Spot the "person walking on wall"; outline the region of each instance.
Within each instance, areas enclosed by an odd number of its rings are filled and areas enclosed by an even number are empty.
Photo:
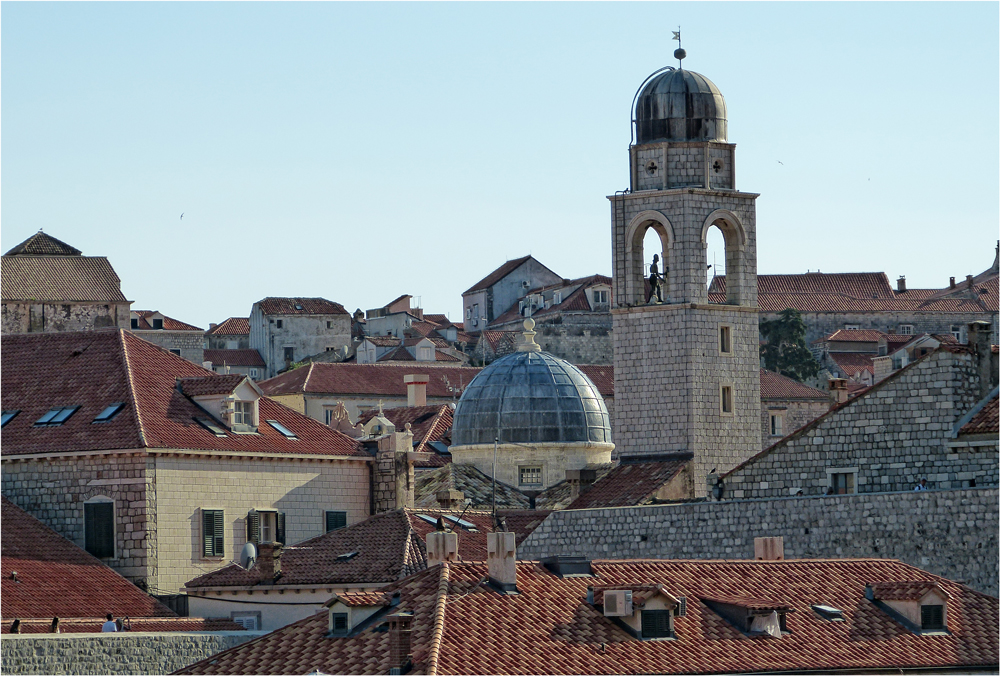
[[[112,613],[108,613],[106,616],[106,622],[102,626],[101,632],[117,632],[118,628],[117,624],[114,620],[114,617]]]
[[[924,491],[928,490],[927,485],[927,481],[926,477],[920,479],[919,483],[915,486],[914,491]]]

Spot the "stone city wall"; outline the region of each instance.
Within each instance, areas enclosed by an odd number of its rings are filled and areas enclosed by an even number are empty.
[[[893,558],[944,577],[962,582],[979,591],[998,595],[998,526],[998,491],[996,487],[952,490],[708,502],[694,502],[640,507],[555,511],[522,543],[516,556],[525,561],[552,555],[580,555],[593,559],[630,558],[753,559],[755,537],[783,536],[785,558]]]
[[[4,634],[0,640],[0,669],[5,674],[25,675],[30,674],[167,674],[262,635],[263,632],[237,632],[211,633],[154,633],[140,632],[69,634],[28,634],[16,635]]]

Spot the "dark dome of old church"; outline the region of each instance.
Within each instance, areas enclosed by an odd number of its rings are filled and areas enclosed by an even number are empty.
[[[643,88],[636,103],[636,124],[637,142],[641,144],[657,141],[727,141],[727,125],[725,101],[719,89],[706,77],[693,71],[678,69],[670,69],[652,78]]]

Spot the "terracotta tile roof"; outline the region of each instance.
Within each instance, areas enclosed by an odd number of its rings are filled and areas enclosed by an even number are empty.
[[[874,364],[871,358],[876,355],[861,353],[854,353],[848,352],[842,353],[830,352],[829,357],[844,374],[846,378],[854,378],[863,371],[867,371],[874,375]]]
[[[722,595],[714,594],[709,596],[699,596],[700,600],[738,606],[748,610],[762,612],[785,611],[793,610],[792,606],[782,602],[753,598],[737,595]]]
[[[586,601],[590,577],[557,577],[536,562],[517,562],[517,595],[500,595],[485,583],[486,564],[467,562],[442,564],[387,586],[385,592],[400,591],[398,610],[412,613],[412,673],[451,674],[521,673],[584,674],[789,672],[952,667],[996,667],[999,659],[997,599],[889,559],[817,560],[772,561],[608,560],[591,562],[604,588],[661,585],[671,596],[687,598],[686,616],[674,618],[675,639],[637,641]],[[328,616],[322,612],[178,671],[193,674],[271,673],[326,673],[385,674],[390,668],[389,632],[379,630],[380,621],[347,637],[328,637]],[[948,592],[948,635],[915,636],[863,595],[866,581],[932,580]],[[796,609],[785,619],[789,632],[779,638],[744,634],[698,599],[708,597],[762,599]],[[844,622],[832,622],[809,610],[814,603],[842,609]]]
[[[249,319],[242,317],[230,317],[215,327],[208,330],[207,333],[211,335],[249,335],[250,330],[249,325]]]
[[[380,606],[387,606],[390,602],[391,596],[383,592],[338,592],[328,601],[327,605],[331,605],[335,602],[339,602],[349,607]]]
[[[860,273],[817,273],[774,275],[758,275],[758,294],[841,294],[855,298],[892,298],[896,295],[884,272]],[[711,293],[725,294],[726,286],[726,275],[714,276],[710,289]]]
[[[247,376],[240,374],[228,374],[222,375],[183,377],[178,379],[181,390],[184,394],[190,397],[224,394],[230,394],[242,383],[247,380]]]
[[[453,421],[454,409],[448,404],[414,407],[401,407],[383,410],[383,416],[395,425],[398,431],[402,431],[408,422],[411,426],[411,431],[414,436],[414,451],[419,453],[428,452],[439,454],[436,450],[426,445],[430,442],[438,442],[447,439],[450,446],[450,432]],[[364,424],[377,414],[378,410],[367,410],[359,415],[357,423]],[[441,462],[432,464],[418,463],[415,466],[441,466],[450,461],[450,457]]]
[[[258,301],[255,305],[259,306],[264,315],[274,315],[317,314],[321,315],[330,314],[349,314],[341,304],[321,298],[283,297],[269,297]]]
[[[612,365],[578,364],[577,367],[591,380],[603,397],[608,398],[614,398],[614,368]]]
[[[961,427],[958,434],[984,434],[991,433],[995,434],[1000,432],[1000,399],[995,395],[991,401],[984,406],[970,421]]]
[[[760,393],[761,399],[776,399],[787,400],[791,399],[828,400],[829,396],[826,392],[798,382],[791,378],[760,368]]]
[[[196,331],[201,332],[204,330],[194,326],[166,316],[162,314],[163,320],[162,330],[179,331]],[[138,320],[138,330],[154,330],[148,319],[159,311],[139,310],[132,310],[132,312],[139,315]]]
[[[563,298],[561,303],[553,304],[547,308],[538,308],[531,314],[534,319],[543,321],[546,316],[566,312],[591,312],[592,308],[587,298],[586,290],[594,286],[601,285],[611,286],[612,282],[609,277],[597,274],[573,280],[565,280],[561,283],[533,289],[518,299],[522,300],[530,294],[536,294],[555,289],[573,289],[571,293]],[[499,326],[510,322],[523,320],[519,307],[519,301],[491,322],[491,326]]]
[[[260,367],[262,368],[266,366],[258,351],[254,349],[221,349],[213,350],[205,349],[203,360],[212,362],[216,366],[224,365],[237,366]]]
[[[105,257],[60,256],[35,256],[17,255],[4,257],[0,266],[0,294],[3,300],[119,302],[128,302],[121,291],[119,278]]]
[[[418,360],[403,346],[401,345],[377,358],[377,362],[404,362],[409,361],[414,362]]]
[[[486,289],[492,286],[533,257],[529,255],[517,259],[509,260],[464,292],[463,295],[477,291]]]
[[[439,338],[441,336],[436,332],[440,325],[439,324],[427,321],[416,321],[411,324],[408,330],[425,337],[433,336]]]
[[[401,339],[391,336],[385,336],[369,335],[364,338],[374,345],[380,347],[395,347],[401,345]]]
[[[679,453],[663,459],[623,458],[619,466],[611,470],[569,505],[566,509],[591,509],[609,507],[643,505],[652,502],[655,493],[682,470],[692,460],[692,453]]]
[[[130,616],[126,631],[139,632],[209,632],[246,631],[245,627],[227,618],[164,617],[150,618],[137,618]],[[106,618],[102,616],[86,617],[60,617],[60,633],[100,633]],[[51,618],[22,620],[20,634],[36,634],[49,633],[51,622]],[[10,622],[5,622],[2,630],[3,634],[10,634]]]
[[[516,347],[520,340],[521,332],[513,331],[483,330],[480,335],[480,340],[485,340],[495,354],[503,350],[513,351]]]
[[[463,492],[466,499],[473,500],[470,509],[490,509],[492,504],[492,478],[470,465],[460,465],[450,463],[438,469],[418,472],[415,478],[414,503],[418,509],[434,508],[438,506],[436,495],[441,490],[455,490]],[[529,498],[514,487],[498,481],[496,485],[496,505],[505,509],[528,509],[530,505]]]
[[[463,559],[481,560],[486,557],[486,533],[492,532],[492,512],[485,511],[431,509],[397,510],[373,516],[359,523],[339,529],[285,548],[281,554],[281,574],[279,579],[265,579],[258,567],[245,570],[234,564],[198,577],[185,584],[188,589],[225,587],[311,585],[378,584],[393,582],[426,568],[426,536],[435,529],[438,517],[445,515],[456,517],[474,525],[475,531],[459,526],[453,527],[458,536],[458,554]],[[520,544],[551,512],[545,511],[504,511],[508,530],[515,533],[515,544]],[[357,554],[345,560],[337,557],[353,553]]]
[[[451,355],[440,349],[436,349],[435,352],[435,361],[440,362],[461,362],[462,360],[452,355]]]
[[[930,580],[907,580],[903,581],[879,582],[870,582],[873,597],[878,600],[919,600],[929,592],[940,588],[936,581]]]
[[[6,630],[9,619],[85,617],[103,616],[106,612],[133,617],[176,617],[175,613],[144,592],[99,560],[46,526],[3,496],[1,503],[2,535],[0,542],[0,565],[2,572],[0,583],[0,610]],[[17,575],[16,581],[11,578],[14,571]]]
[[[81,256],[81,251],[41,231],[36,233],[7,252],[4,256],[28,255],[43,256]]]
[[[134,448],[215,450],[237,453],[277,453],[369,457],[356,441],[263,396],[259,401],[259,434],[230,434],[218,438],[195,421],[195,417],[205,417],[207,413],[176,387],[175,378],[205,378],[225,384],[245,376],[215,374],[122,330],[100,330],[84,332],[13,335],[5,337],[1,354],[3,410],[21,410],[2,430],[2,455]],[[34,428],[33,423],[52,407],[77,406],[81,407],[61,426]],[[125,407],[107,423],[91,424],[95,417],[107,406],[124,401]],[[263,420],[274,419],[299,436],[297,440],[288,439]]]
[[[402,378],[408,374],[428,374],[427,397],[457,397],[481,369],[468,367],[427,366],[426,362],[412,365],[330,363],[315,363],[277,376],[258,384],[265,393],[272,396],[300,392],[323,394],[405,397],[408,392]],[[449,387],[457,388],[459,392],[449,391]]]
[[[449,320],[445,314],[424,314],[424,321],[435,324],[440,327],[443,328],[453,327],[460,328],[460,325],[457,325]]]
[[[536,495],[535,503],[536,509],[562,510],[567,508],[574,500],[569,482],[565,479]],[[596,470],[596,479],[595,483],[599,482],[614,469],[616,465],[610,464],[591,465],[587,468]]]
[[[889,334],[875,330],[854,330],[840,329],[829,335],[814,341],[814,343],[829,342],[870,342],[877,343],[880,339],[888,337]]]

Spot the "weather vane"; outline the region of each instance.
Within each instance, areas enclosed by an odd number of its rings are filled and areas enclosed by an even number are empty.
[[[681,37],[680,26],[678,26],[678,31],[672,31],[674,40],[678,41],[678,48],[674,52],[674,57],[678,60],[679,64],[679,68],[682,69],[682,61],[686,56],[686,51],[682,48],[681,41]]]

